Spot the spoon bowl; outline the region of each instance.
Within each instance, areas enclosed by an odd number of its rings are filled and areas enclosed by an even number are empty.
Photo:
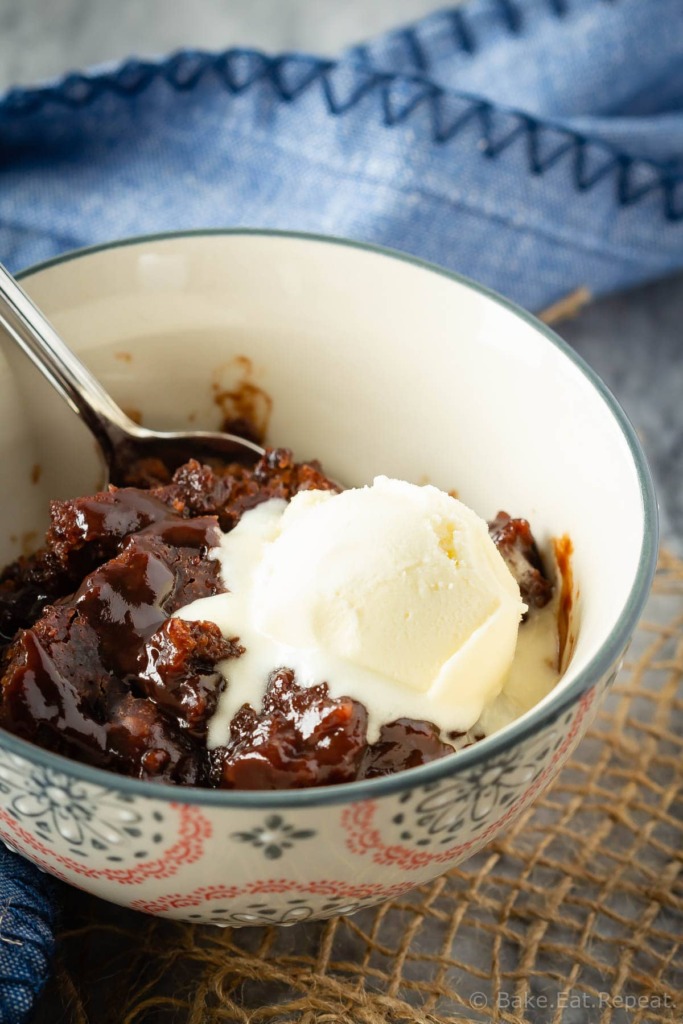
[[[128,421],[125,430],[111,447],[101,445],[108,471],[107,482],[117,486],[124,486],[134,467],[149,460],[158,460],[171,472],[190,459],[209,461],[213,458],[221,460],[229,459],[234,462],[253,462],[265,453],[265,449],[254,442],[234,434],[204,431],[183,432],[179,431],[163,432],[140,427],[122,413]]]

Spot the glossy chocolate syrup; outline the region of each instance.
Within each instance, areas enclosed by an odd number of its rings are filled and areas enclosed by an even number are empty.
[[[132,485],[51,505],[51,523],[43,550],[6,568],[0,579],[0,726],[56,752],[123,774],[170,783],[238,789],[277,789],[328,785],[391,773],[431,761],[453,751],[431,723],[401,719],[383,726],[377,743],[367,744],[367,714],[363,705],[349,698],[331,699],[326,684],[301,688],[286,665],[272,673],[261,708],[242,707],[232,720],[229,744],[209,751],[206,744],[207,725],[226,680],[217,665],[244,653],[237,637],[225,639],[212,622],[189,622],[171,617],[178,608],[224,590],[217,562],[206,555],[247,510],[273,497],[289,500],[298,491],[314,488],[339,489],[314,463],[296,464],[287,450],[274,449],[251,468],[240,464],[206,467],[191,460],[172,476],[154,460],[134,466]],[[531,608],[547,603],[552,592],[527,522],[500,513],[491,525],[491,534],[520,584],[523,598]]]

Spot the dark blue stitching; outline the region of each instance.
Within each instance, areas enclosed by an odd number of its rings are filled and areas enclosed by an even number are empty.
[[[267,72],[271,82],[276,91],[285,102],[292,102],[305,92],[321,75],[321,62],[314,59],[310,62],[308,70],[294,86],[285,84],[284,70],[292,58],[286,55],[274,58]]]
[[[428,51],[428,43],[419,35],[425,22],[434,22],[438,19],[445,19],[451,30],[450,34],[457,48],[469,54],[476,52],[480,47],[479,37],[483,34],[481,27],[476,26],[477,16],[492,13],[498,16],[498,21],[514,36],[520,35],[524,30],[524,21],[527,13],[516,0],[492,0],[493,7],[478,11],[474,5],[445,9],[414,24],[389,32],[370,43],[356,46],[350,53],[369,65],[373,62],[373,49],[379,45],[379,55],[381,60],[381,47],[394,40],[401,40],[411,54],[419,54],[424,64],[416,65],[421,70],[427,70],[431,64]],[[572,0],[544,0],[549,13],[559,19],[566,17],[570,13]],[[607,4],[614,4],[619,0],[593,0]]]
[[[479,112],[484,138],[483,155],[490,159],[495,159],[501,154],[521,136],[525,135],[528,131],[528,127],[524,120],[520,118],[519,122],[509,131],[496,140],[494,134],[492,112],[491,108],[482,108]]]
[[[624,156],[620,161],[619,184],[619,196],[621,204],[625,206],[632,206],[645,196],[663,187],[659,177],[637,185],[633,180],[636,162]]]
[[[410,25],[402,29],[394,30],[385,37],[398,41],[402,49],[402,57],[407,57],[414,70],[421,73],[428,71],[430,64],[429,51],[423,43],[415,27]],[[355,44],[347,53],[354,63],[369,67],[373,66],[371,44]]]
[[[653,160],[632,158],[600,140],[592,139],[525,114],[499,107],[489,101],[447,90],[420,76],[404,76],[297,55],[271,57],[254,50],[238,49],[215,54],[199,51],[180,51],[160,62],[133,60],[121,65],[116,70],[93,77],[78,73],[71,74],[55,85],[10,91],[0,103],[0,116],[15,118],[37,113],[48,103],[57,103],[73,111],[89,104],[106,91],[125,97],[141,94],[159,77],[175,90],[187,91],[195,87],[209,71],[214,72],[232,94],[239,95],[264,79],[283,102],[293,103],[318,82],[331,115],[345,115],[365,97],[379,92],[384,124],[391,127],[407,121],[421,105],[429,106],[432,142],[441,145],[453,140],[469,123],[478,122],[482,133],[482,154],[490,159],[498,156],[521,136],[526,136],[529,171],[534,175],[542,175],[569,154],[572,158],[571,168],[576,189],[585,193],[608,175],[614,175],[617,204],[630,207],[657,189],[663,193],[663,214],[669,222],[683,220],[683,176],[673,176],[669,168]],[[630,185],[633,166],[652,167],[657,179],[637,188]],[[345,98],[335,86],[334,73],[340,69],[349,70],[356,79]],[[416,88],[416,95],[404,104],[391,98],[392,84],[408,83]],[[493,116],[498,111],[513,124],[499,139],[494,136]],[[542,142],[545,133],[565,140],[543,157]],[[448,101],[456,98],[468,107],[449,123]],[[294,66],[305,70],[295,85],[287,84],[284,72]]]
[[[668,220],[676,222],[683,219],[683,189],[680,188],[680,180],[666,179],[663,184],[665,216]]]
[[[382,90],[382,98],[384,115],[383,121],[386,126],[391,127],[402,123],[422,104],[432,100],[433,95],[439,90],[434,84],[426,84],[423,89],[411,97],[409,101],[397,106],[396,101],[392,96],[390,87]]]
[[[543,156],[541,152],[542,142],[542,133],[539,124],[529,118],[526,128],[528,135],[529,159],[532,174],[539,176],[546,172],[571,150],[575,144],[574,140],[566,137],[555,149]]]
[[[423,72],[427,71],[429,66],[429,60],[424,50],[417,32],[408,27],[402,34],[411,59],[414,66],[418,71]]]
[[[357,44],[348,50],[346,56],[356,64],[365,67],[370,67],[372,63],[370,56],[370,49],[368,45],[364,44]],[[407,31],[414,31],[410,26]]]
[[[122,69],[122,74],[117,76],[116,88],[120,95],[133,95],[144,90],[151,82],[155,75],[156,65],[152,62],[145,62],[133,59],[127,62]]]
[[[523,25],[523,17],[521,9],[511,0],[496,0],[499,11],[503,20],[511,33],[517,35],[522,31]]]
[[[432,119],[433,141],[437,144],[443,144],[452,140],[472,121],[478,120],[484,129],[484,121],[481,115],[488,110],[489,104],[485,101],[474,102],[465,112],[448,125],[443,102],[445,98],[443,92],[433,96],[432,107]]]
[[[327,72],[334,69],[334,65],[323,67],[321,79],[323,92],[330,111],[333,115],[345,114],[358,104],[364,97],[372,93],[379,87],[394,79],[395,76],[383,73],[363,71],[363,75],[368,75],[350,94],[345,100],[339,99],[335,95],[330,76]]]
[[[186,51],[175,55],[170,60],[168,79],[178,91],[189,91],[197,85],[207,69],[206,64],[201,59],[201,55],[196,51]],[[142,68],[140,76],[140,82],[147,82],[147,68]]]
[[[458,9],[446,12],[452,27],[452,33],[456,43],[463,51],[469,54],[474,54],[478,48],[475,34],[473,33],[465,16],[463,11]],[[414,27],[412,31],[416,33],[416,29]]]
[[[630,199],[629,180],[632,163],[627,157],[620,157],[618,161],[617,178],[617,184],[618,200],[621,205],[625,206],[630,205],[631,201],[636,201]]]
[[[574,178],[577,189],[583,192],[588,191],[606,176],[619,167],[619,158],[625,155],[612,150],[608,146],[601,147],[606,157],[605,161],[590,173],[588,166],[588,152],[589,140],[577,135],[574,151]]]
[[[262,79],[268,77],[269,69],[273,59],[257,51],[245,50],[233,50],[217,55],[213,63],[214,69],[218,72],[227,88],[237,96],[247,90]],[[253,68],[245,75],[240,75],[237,68],[230,65],[237,64],[237,59],[248,56],[253,62]],[[211,63],[211,55],[207,55],[210,63]]]

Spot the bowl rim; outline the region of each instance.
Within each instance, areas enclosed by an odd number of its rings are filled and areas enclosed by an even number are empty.
[[[552,694],[540,711],[538,705],[515,722],[466,749],[436,761],[387,776],[318,788],[268,791],[204,789],[144,781],[82,763],[41,748],[0,728],[0,747],[41,767],[72,775],[79,780],[126,794],[200,806],[251,809],[291,808],[348,803],[377,798],[450,777],[457,776],[500,755],[552,723],[608,672],[624,651],[648,597],[657,563],[659,529],[656,497],[650,469],[632,423],[598,374],[559,336],[535,316],[493,290],[461,274],[402,251],[342,237],[297,231],[240,227],[181,230],[139,235],[76,249],[35,264],[15,274],[22,281],[39,272],[101,252],[157,242],[209,237],[258,237],[344,247],[407,263],[414,267],[458,283],[509,311],[546,339],[577,367],[606,405],[624,436],[636,469],[643,508],[643,529],[641,547],[634,579],[617,621],[593,657],[566,688]]]

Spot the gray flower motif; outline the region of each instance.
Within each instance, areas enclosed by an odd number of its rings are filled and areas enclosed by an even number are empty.
[[[306,905],[301,901],[300,905],[289,906],[284,909],[277,910],[270,908],[253,907],[244,912],[232,914],[232,920],[235,925],[258,925],[262,924],[293,925],[304,921],[310,918],[314,912],[313,908]]]
[[[442,834],[441,845],[448,843],[458,834],[468,819],[470,831],[478,832],[492,822],[492,815],[502,812],[533,783],[543,770],[550,755],[562,738],[561,731],[558,739],[555,729],[540,735],[536,743],[519,746],[504,753],[494,760],[485,762],[461,778],[441,784],[433,783],[425,787],[413,811],[414,824],[423,836],[415,841],[419,847],[431,845],[432,838]],[[401,813],[393,819],[396,824],[404,825],[407,814]],[[414,838],[411,830],[407,829],[400,835],[402,839]]]
[[[128,804],[120,802],[116,795],[100,787],[88,789],[84,784],[64,773],[27,764],[9,754],[0,763],[0,792],[10,795],[9,810],[18,821],[31,820],[37,834],[44,840],[52,843],[58,837],[66,841],[72,851],[86,854],[87,849],[103,850],[130,842],[130,838],[140,837],[140,814]]]
[[[426,831],[427,835],[432,836],[445,832],[449,837],[456,834],[463,825],[469,797],[469,793],[456,783],[439,788],[425,796],[423,800],[418,803],[415,809],[415,822],[419,829]]]
[[[485,763],[469,775],[468,782],[474,793],[474,802],[470,811],[470,817],[476,831],[489,821],[491,815],[504,809],[525,791],[541,774],[551,753],[555,732],[551,730],[541,734],[535,745],[526,746],[522,745],[500,756],[497,761]]]
[[[285,851],[293,847],[296,842],[313,837],[316,834],[314,830],[298,829],[294,826],[286,823],[280,815],[273,814],[267,818],[262,826],[256,826],[248,831],[232,833],[232,838],[240,842],[248,843],[258,849],[262,850],[265,857],[270,860],[279,859]]]
[[[210,910],[188,914],[189,919],[222,927],[273,925],[291,926],[306,921],[315,916],[319,919],[340,915],[351,914],[363,908],[376,905],[379,899],[352,900],[342,896],[330,898],[322,904],[316,901],[309,902],[303,898],[288,899],[284,905],[271,906],[266,903],[253,903],[246,906],[242,911],[232,912],[228,906],[215,907]]]
[[[89,827],[92,816],[91,810],[86,801],[86,795],[78,784],[66,776],[55,772],[47,771],[43,774],[35,773],[25,779],[26,789],[24,793],[14,797],[10,806],[20,818],[44,819],[52,822],[52,827],[68,842],[78,844],[82,842],[84,829]]]

